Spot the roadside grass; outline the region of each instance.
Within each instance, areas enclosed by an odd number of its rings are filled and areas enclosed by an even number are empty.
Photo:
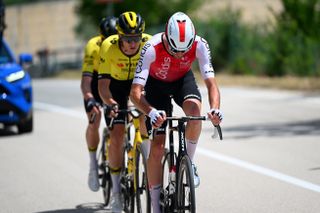
[[[219,86],[241,86],[250,87],[269,88],[276,89],[295,90],[309,92],[313,92],[320,93],[320,77],[296,77],[292,76],[282,77],[264,77],[250,76],[230,75],[219,72],[215,75]],[[53,78],[62,79],[81,79],[81,70],[65,70],[60,72],[53,76]],[[195,76],[197,80],[197,82],[201,83],[203,82],[199,73],[200,72],[195,72]]]

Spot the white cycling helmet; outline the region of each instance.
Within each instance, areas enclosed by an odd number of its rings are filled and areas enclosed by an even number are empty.
[[[177,12],[171,16],[167,23],[165,34],[169,44],[171,48],[174,52],[186,51],[190,49],[194,41],[196,35],[194,26],[191,20],[187,15],[182,12]]]

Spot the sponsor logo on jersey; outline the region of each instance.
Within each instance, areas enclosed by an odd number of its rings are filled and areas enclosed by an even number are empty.
[[[140,54],[140,58],[137,64],[136,71],[137,74],[142,72],[143,61],[145,54],[147,50],[151,45],[151,44],[147,42],[142,48]]]
[[[122,63],[118,63],[117,66],[121,68],[125,67],[124,66],[124,64]]]
[[[211,61],[212,61],[211,52],[208,42],[203,38],[201,37],[200,41],[205,45],[208,55],[209,65],[210,68],[213,68]]]
[[[162,79],[166,79],[168,74],[168,72],[170,68],[171,62],[171,58],[169,57],[164,57],[162,64],[161,62],[161,67],[159,68],[158,69],[156,73],[155,74],[158,78]]]

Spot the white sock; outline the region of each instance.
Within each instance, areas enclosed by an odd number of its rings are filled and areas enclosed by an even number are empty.
[[[160,193],[161,185],[154,185],[156,186],[151,186],[150,188],[151,204],[152,202],[153,213],[161,213],[160,208]]]
[[[187,145],[187,153],[192,162],[193,162],[194,155],[196,150],[197,145],[197,141],[193,141],[188,139],[186,139]]]
[[[97,167],[96,152],[94,151],[89,151],[90,161],[90,169],[96,169]]]
[[[113,195],[115,193],[119,193],[120,191],[120,174],[111,174],[112,184],[112,191]]]

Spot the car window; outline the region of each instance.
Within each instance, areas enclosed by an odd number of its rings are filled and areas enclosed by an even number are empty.
[[[5,46],[6,45],[0,44],[0,64],[11,63],[13,62],[13,59],[8,50]]]

